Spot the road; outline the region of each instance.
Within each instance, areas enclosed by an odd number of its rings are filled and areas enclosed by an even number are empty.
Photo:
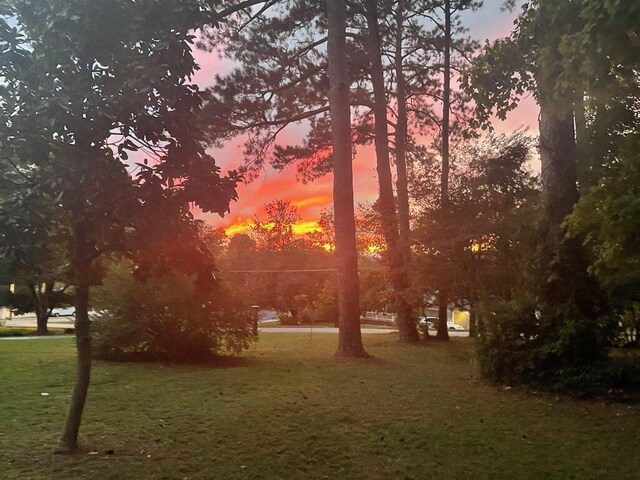
[[[311,326],[281,326],[279,327],[260,327],[258,332],[265,333],[307,333],[311,330]],[[393,334],[398,333],[396,329],[369,327],[362,327],[360,331],[364,334]],[[329,333],[338,334],[338,328],[332,327],[313,327],[313,333]],[[454,337],[467,337],[470,333],[467,331],[449,331],[449,336]],[[431,335],[435,335],[436,331],[431,331]]]
[[[37,327],[36,317],[32,315],[18,315],[4,321],[4,326],[9,327],[16,327],[20,328],[25,327]],[[66,317],[50,317],[48,321],[48,326],[51,328],[74,328],[74,317],[70,316]]]
[[[308,333],[312,331],[314,333],[321,333],[325,334],[330,333],[334,334],[338,333],[338,328],[332,327],[319,327],[297,326],[282,326],[278,327],[259,327],[259,333]],[[364,334],[383,334],[395,333],[398,331],[393,329],[369,328],[362,328],[361,331]]]
[[[338,328],[320,326],[316,327],[306,326],[259,326],[259,332],[264,333],[311,333],[334,334],[338,334]],[[32,316],[24,315],[5,321],[5,327],[36,327],[36,319]],[[51,328],[73,328],[73,317],[51,317],[47,325]],[[360,329],[363,334],[384,334],[397,333],[397,330],[388,328],[364,327]],[[464,331],[449,331],[449,335],[453,337],[464,337],[468,336],[468,332]],[[19,338],[35,338],[33,337],[17,337]],[[44,337],[47,338],[56,338],[54,337]],[[11,339],[16,337],[7,337]],[[272,323],[268,321],[266,323]]]

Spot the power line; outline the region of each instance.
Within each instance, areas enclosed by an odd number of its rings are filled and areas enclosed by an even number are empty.
[[[225,270],[219,273],[298,273],[321,272],[337,272],[338,270],[334,268],[328,269],[288,269],[266,270]],[[359,271],[367,270],[378,271],[384,269],[381,267],[365,267],[363,268],[358,268]]]
[[[277,270],[231,270],[221,271],[221,273],[269,273],[290,272],[295,273],[318,272],[336,272],[338,269],[281,269]]]

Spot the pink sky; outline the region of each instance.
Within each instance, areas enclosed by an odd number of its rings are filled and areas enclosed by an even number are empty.
[[[239,233],[248,229],[253,217],[261,215],[263,206],[274,198],[289,200],[298,208],[303,220],[298,228],[299,233],[313,229],[322,209],[332,205],[332,176],[328,175],[308,184],[297,182],[295,168],[289,168],[280,173],[268,168],[255,180],[249,184],[241,184],[238,189],[239,200],[231,204],[231,213],[223,218],[216,216],[208,215],[204,218],[213,225],[227,228],[228,234]],[[504,0],[487,0],[484,7],[478,12],[465,14],[463,21],[470,31],[470,35],[482,42],[508,35],[512,28],[517,12],[502,12],[500,8]],[[357,150],[354,160],[354,190],[357,202],[372,201],[377,197],[377,184],[375,168],[375,159],[372,147],[365,147]],[[496,120],[493,127],[499,132],[509,132],[522,127],[529,128],[530,133],[537,134],[537,120],[538,110],[534,100],[530,97],[524,99],[518,108],[513,111],[504,122]],[[197,52],[196,57],[201,68],[192,79],[203,88],[211,83],[215,74],[228,72],[233,66],[232,62],[220,58],[215,54]],[[240,142],[232,142],[222,149],[213,152],[223,171],[238,167],[242,162],[242,146]],[[295,137],[301,129],[293,128],[289,133],[289,137]]]

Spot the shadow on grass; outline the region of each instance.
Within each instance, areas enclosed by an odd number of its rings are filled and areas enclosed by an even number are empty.
[[[391,363],[388,360],[372,355],[368,357],[349,357],[333,355],[327,359],[327,363],[344,364],[372,365],[382,365]]]
[[[28,328],[10,327],[0,327],[0,338],[6,338],[25,337],[29,338],[36,337],[44,337],[66,335],[73,336],[73,329],[49,329],[49,333],[47,334],[38,333],[35,329]]]

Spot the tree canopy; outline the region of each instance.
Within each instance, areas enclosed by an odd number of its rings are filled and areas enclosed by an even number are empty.
[[[5,169],[12,168],[25,179],[2,201],[4,225],[16,224],[18,218],[39,210],[28,204],[47,198],[47,206],[66,227],[70,278],[75,288],[76,334],[78,353],[78,370],[67,420],[57,450],[74,451],[90,376],[91,347],[88,314],[89,287],[100,276],[98,260],[102,254],[117,251],[136,256],[141,274],[170,265],[199,275],[201,282],[211,282],[213,265],[201,244],[195,240],[198,229],[189,205],[194,205],[206,212],[225,213],[235,196],[236,172],[222,177],[214,159],[204,151],[204,135],[196,123],[203,98],[197,87],[188,81],[197,67],[191,49],[194,39],[193,32],[212,11],[209,2],[192,2],[144,0],[115,5],[110,0],[22,1],[3,2],[0,11],[0,76],[2,80],[0,107],[0,155]],[[5,248],[5,253],[20,246],[16,243]]]

